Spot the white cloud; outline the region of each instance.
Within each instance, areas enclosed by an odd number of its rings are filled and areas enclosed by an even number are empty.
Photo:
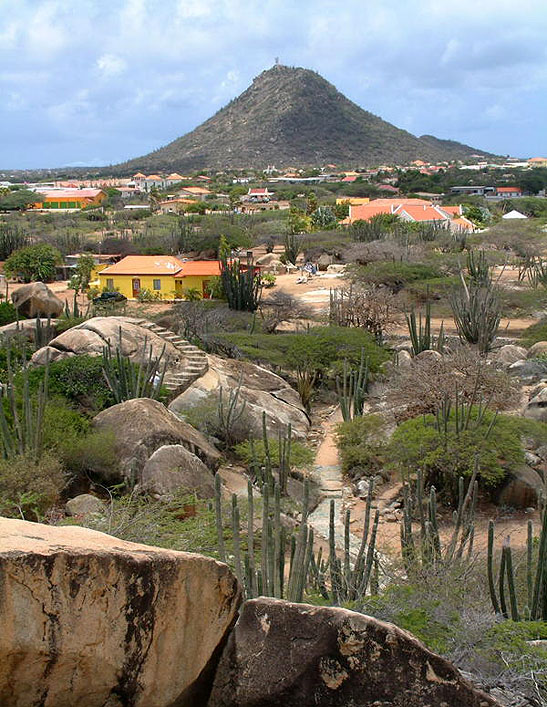
[[[127,63],[123,58],[114,54],[104,54],[97,60],[96,65],[100,73],[107,78],[114,77],[124,73],[127,68]]]

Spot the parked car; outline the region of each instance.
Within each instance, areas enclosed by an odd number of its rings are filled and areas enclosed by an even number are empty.
[[[127,301],[127,297],[121,293],[116,291],[108,291],[101,293],[98,297],[93,298],[92,302],[96,305],[107,304],[117,302],[123,302]]]

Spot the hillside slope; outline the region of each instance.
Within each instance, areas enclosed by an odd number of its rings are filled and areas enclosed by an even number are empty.
[[[398,128],[356,105],[318,74],[306,69],[275,66],[258,76],[247,90],[190,133],[147,155],[125,162],[120,168],[143,171],[242,168],[261,168],[271,164],[277,167],[334,164],[345,166],[364,166],[385,163],[402,163],[415,159],[439,160],[469,157],[478,150],[456,142],[439,140],[431,136],[420,138]]]

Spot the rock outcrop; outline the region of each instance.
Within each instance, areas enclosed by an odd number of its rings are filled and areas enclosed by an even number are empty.
[[[151,455],[143,467],[140,481],[142,488],[155,497],[164,498],[180,489],[186,489],[195,493],[200,498],[212,498],[214,494],[214,476],[204,463],[194,454],[188,451],[183,445],[163,445]]]
[[[249,362],[230,359],[223,359],[216,356],[208,355],[209,368],[207,372],[195,381],[180,395],[173,400],[169,407],[173,412],[182,417],[190,410],[209,401],[212,410],[216,411],[221,387],[224,395],[228,397],[231,391],[235,391],[241,381],[239,399],[245,402],[245,408],[240,423],[248,432],[248,436],[262,437],[262,412],[266,411],[268,432],[276,438],[279,430],[286,431],[290,422],[295,439],[305,438],[309,428],[310,422],[297,393],[286,381],[266,369]]]
[[[217,449],[211,445],[205,437],[189,424],[180,419],[159,402],[148,398],[142,398],[122,402],[99,413],[92,421],[95,429],[113,431],[115,435],[115,452],[119,461],[119,466],[122,478],[139,483],[143,481],[142,474],[144,467],[157,450],[166,445],[183,445],[188,451],[188,455],[196,458],[191,462],[195,467],[200,459],[211,469],[217,468],[221,456]],[[106,479],[111,483],[121,480],[118,478]]]
[[[80,494],[70,499],[69,499],[65,505],[65,510],[68,516],[81,517],[92,514],[104,512],[105,507],[102,501],[95,496],[88,494]]]
[[[358,707],[367,705],[381,707],[494,707],[497,702],[468,683],[449,662],[431,652],[410,634],[394,626],[364,615],[338,608],[317,607],[264,598],[247,601],[225,647],[216,675],[208,707],[306,707]]]
[[[40,317],[49,317],[54,318],[59,316],[63,312],[64,306],[63,301],[56,296],[43,282],[34,282],[22,286],[16,289],[11,296],[13,304],[22,316],[31,318]]]
[[[495,501],[498,505],[521,509],[532,507],[536,507],[539,499],[544,489],[543,481],[537,470],[524,465],[509,474],[503,486],[497,490]]]
[[[539,357],[547,354],[547,341],[540,341],[532,345],[528,350],[527,354],[527,358],[531,359]]]
[[[499,349],[494,356],[494,360],[505,366],[509,366],[519,361],[526,359],[527,355],[527,352],[525,348],[512,344],[508,344],[499,348]]]
[[[237,581],[227,566],[205,557],[125,542],[101,533],[77,527],[54,527],[16,520],[0,519],[0,615],[2,619],[0,635],[0,704],[11,707],[75,707],[120,707],[127,704],[136,707],[187,707],[205,704],[216,660],[215,654],[234,620],[240,599]]]
[[[32,343],[36,343],[37,333],[37,321],[35,317],[32,319],[22,320],[5,325],[0,327],[0,336],[7,338],[16,337],[23,337]],[[38,318],[39,325],[45,333],[49,327],[50,335],[56,336],[56,319]]]
[[[524,411],[524,416],[528,418],[543,422],[547,422],[547,386],[535,390],[533,396],[529,401]]]

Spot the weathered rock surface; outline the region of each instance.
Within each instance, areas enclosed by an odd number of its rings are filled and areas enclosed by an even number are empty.
[[[521,360],[526,359],[527,355],[527,350],[523,347],[511,344],[508,344],[501,347],[495,354],[494,359],[503,365],[509,366]]]
[[[530,359],[518,361],[509,366],[508,371],[510,374],[516,376],[524,385],[532,385],[538,383],[543,380],[547,380],[547,362]]]
[[[15,336],[23,337],[35,344],[37,328],[36,318],[32,319],[22,320],[18,322],[14,322],[0,327],[0,336],[8,338]],[[49,326],[51,334],[56,335],[56,319],[39,318],[41,327],[45,330]]]
[[[534,343],[528,350],[527,355],[528,359],[536,358],[545,354],[547,354],[547,341],[542,341]]]
[[[209,370],[173,401],[169,406],[170,410],[181,416],[191,409],[202,405],[207,401],[211,401],[211,408],[215,410],[222,386],[225,397],[229,396],[230,391],[235,391],[241,379],[240,400],[247,404],[241,419],[241,425],[246,427],[250,436],[260,437],[262,433],[262,412],[266,411],[268,432],[273,436],[277,436],[279,430],[286,431],[290,422],[294,437],[301,439],[306,436],[310,423],[297,392],[280,377],[261,367],[245,361],[221,358],[208,355]]]
[[[338,608],[317,607],[264,598],[246,602],[224,650],[216,675],[208,707],[338,707],[492,707],[498,703],[468,683],[449,662],[431,652],[410,634],[394,626],[364,615]]]
[[[215,662],[214,654],[233,621],[240,600],[236,580],[227,566],[205,557],[125,542],[107,535],[79,527],[55,527],[15,520],[0,519],[0,614],[3,623],[0,633],[0,704],[6,707],[120,707],[127,704],[136,707],[187,707],[205,704]]]
[[[438,361],[442,359],[442,354],[437,351],[433,350],[424,350],[417,354],[416,359],[420,361]]]
[[[142,482],[142,471],[149,458],[163,445],[182,445],[211,468],[218,466],[221,455],[200,432],[187,423],[180,419],[159,402],[148,398],[125,401],[100,412],[93,420],[93,425],[96,429],[113,431],[115,435],[115,451],[119,460],[120,470],[124,479]],[[120,479],[107,479],[112,482]]]
[[[212,498],[214,494],[214,479],[213,475],[206,465],[194,454],[188,451],[184,446],[179,444],[162,446],[152,454],[146,462],[141,473],[140,482],[143,488],[156,497],[166,497],[180,489],[184,489],[195,492],[199,498]]]
[[[527,466],[523,465],[509,475],[507,481],[498,491],[496,497],[497,504],[514,508],[523,508],[536,507],[540,496],[544,488],[542,479],[538,472]]]
[[[96,497],[90,494],[81,494],[68,500],[64,507],[68,516],[82,516],[94,513],[100,513],[104,511],[104,505],[102,501]]]
[[[534,391],[535,395],[529,401],[524,411],[524,415],[525,417],[543,422],[547,422],[547,386],[538,391]]]
[[[49,342],[49,348],[58,350],[65,355],[101,355],[105,346],[110,345],[113,350],[120,348],[122,354],[136,363],[140,363],[147,359],[151,350],[153,357],[159,357],[164,350],[164,356],[173,364],[177,364],[181,356],[180,352],[175,346],[153,332],[139,325],[137,321],[129,317],[94,317],[64,332]],[[34,355],[32,359],[33,363],[38,363],[42,356],[40,348]]]
[[[22,286],[13,291],[11,296],[13,304],[19,311],[23,315],[30,318],[35,317],[49,317],[54,318],[59,316],[62,312],[64,308],[63,302],[42,282],[34,282]]]

